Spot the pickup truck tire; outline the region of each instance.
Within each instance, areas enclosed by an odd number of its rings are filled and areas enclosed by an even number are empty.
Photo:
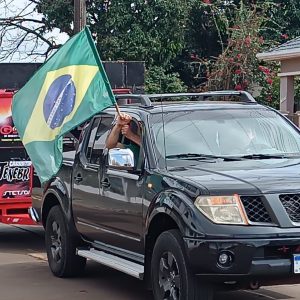
[[[187,265],[182,238],[178,230],[170,230],[164,232],[158,237],[153,250],[151,268],[151,275],[152,287],[155,300],[162,300],[166,299],[177,300],[213,300],[213,289],[210,285],[198,282],[195,277],[190,271]]]
[[[72,237],[69,233],[67,226],[65,222],[63,213],[60,206],[57,205],[51,208],[46,221],[45,236],[47,255],[49,266],[53,274],[58,277],[70,277],[77,276],[83,273],[86,263],[86,259],[76,255],[76,246]]]

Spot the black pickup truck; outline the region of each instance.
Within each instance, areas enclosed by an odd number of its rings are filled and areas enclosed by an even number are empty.
[[[272,282],[285,283],[300,279],[300,130],[277,111],[259,104],[246,92],[224,91],[194,94],[137,95],[121,95],[117,97],[122,111],[132,116],[132,127],[140,132],[142,143],[135,154],[128,148],[106,149],[106,140],[114,123],[116,113],[114,108],[109,108],[95,116],[85,125],[75,152],[66,152],[64,164],[57,175],[40,189],[34,187],[32,217],[41,222],[45,228],[46,247],[50,269],[58,277],[73,276],[83,272],[87,258],[119,270],[151,284],[155,299],[202,300],[212,299],[215,286],[226,286],[232,288],[249,287],[253,289]],[[120,142],[126,144],[124,137],[120,136]]]

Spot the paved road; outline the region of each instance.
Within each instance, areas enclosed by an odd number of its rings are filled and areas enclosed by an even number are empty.
[[[59,279],[52,276],[45,260],[43,233],[41,229],[26,227],[20,227],[0,225],[0,300],[26,300],[30,299],[55,300],[63,300],[67,299],[78,300],[94,300],[98,299],[113,300],[152,300],[151,294],[144,289],[143,283],[129,276],[102,266],[92,262],[88,262],[86,275],[82,278],[70,279]],[[300,300],[300,285],[292,285],[290,286],[279,286],[270,288],[266,288],[253,292],[243,291],[217,294],[214,300],[255,300],[286,299],[296,299]]]

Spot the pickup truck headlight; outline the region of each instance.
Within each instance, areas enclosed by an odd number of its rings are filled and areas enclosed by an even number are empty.
[[[248,225],[248,220],[244,208],[238,195],[231,196],[198,196],[195,202],[195,206],[208,218],[215,223],[219,224],[223,224]]]

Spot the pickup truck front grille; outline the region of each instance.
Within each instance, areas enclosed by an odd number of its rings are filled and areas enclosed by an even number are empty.
[[[264,205],[262,200],[261,197],[257,196],[241,196],[241,200],[244,206],[248,218],[250,222],[257,223],[272,223],[272,220]]]
[[[279,196],[280,200],[284,207],[288,215],[292,222],[300,223],[300,194],[283,194]]]

